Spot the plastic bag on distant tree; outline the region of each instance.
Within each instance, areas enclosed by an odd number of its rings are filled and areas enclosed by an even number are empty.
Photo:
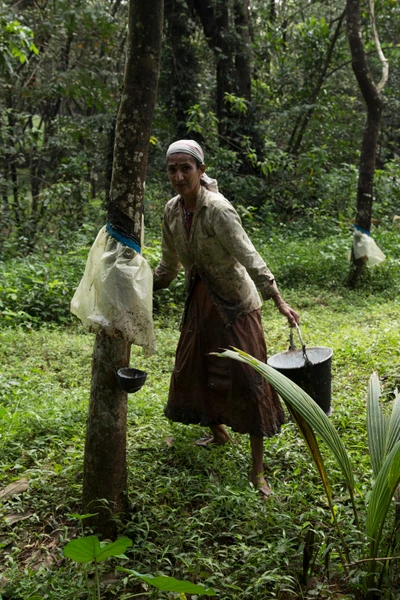
[[[384,261],[386,257],[376,244],[370,235],[354,228],[353,241],[353,253],[355,258],[358,259],[363,257],[367,257],[367,266],[374,266]]]
[[[110,336],[123,338],[134,344],[142,347],[147,356],[156,351],[156,341],[152,313],[153,278],[151,270],[146,260],[136,251],[113,238],[103,227],[100,231],[89,253],[84,274],[71,302],[71,312],[79,318],[86,329],[93,332],[103,330]]]

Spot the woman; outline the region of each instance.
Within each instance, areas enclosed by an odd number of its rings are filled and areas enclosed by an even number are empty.
[[[271,298],[292,327],[299,322],[299,316],[281,297],[271,272],[255,249],[241,225],[240,219],[233,207],[217,190],[216,182],[205,175],[204,155],[200,146],[192,140],[181,140],[171,144],[167,152],[167,168],[169,180],[177,193],[166,205],[163,223],[162,258],[154,273],[154,290],[168,287],[183,265],[185,271],[187,295],[180,335],[165,414],[171,420],[187,424],[199,424],[210,427],[213,436],[197,441],[202,445],[227,443],[231,439],[224,425],[228,425],[236,432],[249,433],[253,461],[251,480],[266,499],[271,492],[263,473],[263,436],[272,437],[284,421],[284,414],[277,395],[265,379],[248,365],[211,355],[210,352],[234,346],[266,362],[266,350],[260,312],[261,302],[257,287],[265,301]]]

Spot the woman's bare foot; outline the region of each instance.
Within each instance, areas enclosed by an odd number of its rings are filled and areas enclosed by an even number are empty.
[[[263,500],[267,500],[270,495],[271,495],[272,491],[267,482],[264,476],[263,453],[263,437],[254,436],[250,436],[250,440],[252,455],[253,467],[251,473],[250,480],[261,495]]]
[[[211,431],[213,436],[201,438],[196,441],[196,445],[201,445],[199,446],[207,447],[210,445],[224,445],[229,442],[233,442],[231,437],[223,425],[218,425],[214,426],[210,426]]]
[[[258,474],[253,468],[250,479],[254,486],[259,492],[265,502],[272,493],[272,490],[268,484],[264,476],[263,472]]]

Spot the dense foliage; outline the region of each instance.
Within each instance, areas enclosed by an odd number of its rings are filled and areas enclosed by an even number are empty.
[[[366,111],[352,71],[344,24],[344,2],[254,2],[249,11],[245,0],[209,2],[212,20],[201,12],[202,2],[169,0],[165,8],[165,39],[156,115],[154,122],[146,204],[149,225],[158,227],[161,207],[169,194],[164,178],[164,153],[166,145],[177,136],[194,136],[204,144],[210,172],[218,178],[222,192],[244,210],[256,208],[256,217],[265,222],[274,216],[284,220],[321,213],[339,221],[354,219],[358,157]],[[46,236],[67,236],[87,221],[93,201],[104,202],[109,187],[115,119],[120,95],[126,36],[126,3],[119,0],[38,3],[28,0],[3,3],[0,14],[1,86],[0,114],[1,128],[0,178],[2,252],[26,253]],[[384,92],[383,122],[378,155],[378,182],[375,193],[375,221],[390,220],[400,211],[400,170],[397,149],[399,141],[399,46],[399,5],[391,0],[376,2],[376,18],[382,44],[390,64],[390,78]],[[363,37],[373,73],[379,78],[380,68],[369,21],[367,6],[362,11]],[[4,238],[14,240],[17,244],[4,246]]]

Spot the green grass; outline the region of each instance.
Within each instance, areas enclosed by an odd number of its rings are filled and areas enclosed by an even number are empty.
[[[265,506],[248,483],[250,455],[248,436],[234,435],[235,445],[209,451],[192,445],[204,429],[169,423],[163,413],[178,334],[175,326],[158,329],[159,354],[146,360],[136,348],[131,363],[148,371],[148,381],[139,393],[129,396],[128,441],[129,494],[132,507],[128,521],[121,524],[121,531],[134,541],[125,564],[142,572],[158,572],[205,583],[218,589],[220,599],[244,599],[313,597],[332,598],[341,591],[348,598],[336,552],[336,542],[321,485],[294,424],[288,422],[277,437],[265,441],[265,461],[274,496]],[[1,504],[2,518],[11,512],[33,511],[30,517],[9,527],[3,523],[2,539],[3,599],[24,599],[38,594],[45,598],[86,597],[80,569],[61,557],[64,544],[79,533],[77,521],[67,515],[79,511],[85,422],[89,394],[92,336],[76,329],[44,328],[38,330],[2,329],[0,341],[2,369],[1,380],[2,431],[1,443],[1,488],[23,477],[29,478],[29,491]],[[354,293],[342,299],[331,293],[323,298],[290,289],[284,295],[301,311],[303,336],[308,345],[328,345],[334,349],[333,376],[333,420],[350,452],[361,494],[370,485],[371,467],[366,450],[365,401],[369,375],[375,368],[383,380],[384,400],[390,400],[392,390],[400,381],[400,303]],[[287,347],[288,328],[271,303],[266,303],[263,312],[270,355]],[[315,528],[319,549],[309,590],[300,595],[299,579],[305,535],[308,528]],[[141,597],[168,598],[158,591],[142,596],[142,584],[123,583],[123,579],[109,585],[108,597],[129,598],[135,592]],[[346,494],[334,462],[327,456],[328,467],[335,483],[335,501],[344,522],[350,514]],[[393,566],[395,586],[400,573]],[[345,532],[351,539],[354,533],[349,525]],[[360,577],[360,567],[356,567],[352,577]],[[111,563],[105,571],[114,571]],[[330,564],[328,581],[326,563]]]
[[[133,539],[133,547],[127,551],[128,560],[104,562],[103,589],[104,598],[168,598],[168,594],[147,590],[143,584],[112,575],[117,562],[141,572],[156,572],[203,583],[218,590],[218,598],[245,600],[312,598],[352,598],[366,566],[361,563],[353,565],[347,578],[338,556],[338,545],[321,484],[294,424],[289,421],[278,436],[265,441],[265,465],[274,496],[264,505],[249,483],[250,453],[248,436],[233,434],[235,445],[207,450],[193,445],[204,429],[169,423],[163,414],[176,347],[183,289],[181,280],[171,290],[160,295],[156,310],[158,354],[146,359],[140,349],[133,348],[131,364],[149,372],[146,384],[139,393],[129,396],[127,456],[131,510],[128,519],[120,523],[120,532]],[[0,600],[28,600],[37,597],[61,600],[87,597],[82,569],[63,557],[63,546],[80,533],[80,524],[70,514],[80,511],[85,424],[88,407],[93,336],[68,323],[68,303],[81,271],[84,251],[79,245],[73,251],[4,262],[13,282],[3,283],[3,327],[0,331],[0,489],[24,477],[29,480],[29,489],[14,498],[0,502]],[[276,274],[283,296],[301,313],[302,331],[306,345],[326,345],[333,348],[332,419],[349,451],[359,492],[356,503],[363,514],[366,494],[371,486],[372,472],[366,445],[366,392],[371,371],[379,371],[385,405],[390,403],[395,388],[400,386],[400,326],[398,230],[379,231],[379,244],[388,255],[388,262],[365,276],[357,293],[346,289],[348,232],[332,232],[323,237],[291,232],[254,233],[255,242]],[[334,501],[355,561],[362,556],[363,543],[354,532],[347,494],[335,463],[326,450],[324,455],[334,486]],[[289,329],[271,302],[264,304],[263,315],[269,355],[287,349]],[[308,586],[301,586],[303,551],[308,530],[314,530],[316,553]],[[400,567],[394,560],[390,572],[391,582],[384,580],[386,599],[400,594]],[[147,251],[149,262],[155,263],[160,253],[157,238]],[[5,518],[12,513],[21,513],[27,518],[10,526]],[[12,310],[10,315],[7,294],[14,294]],[[46,309],[41,320],[40,301]]]

